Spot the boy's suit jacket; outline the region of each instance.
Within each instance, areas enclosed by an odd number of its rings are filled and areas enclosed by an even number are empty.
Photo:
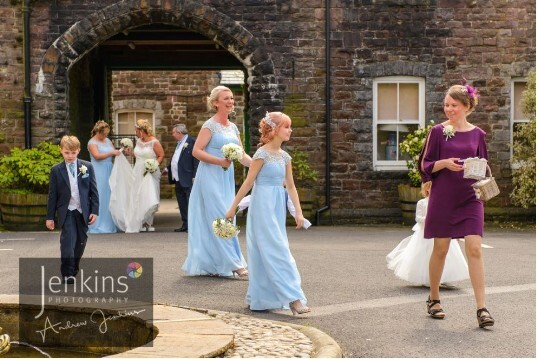
[[[184,144],[188,144],[186,148],[183,146],[181,154],[178,163],[178,172],[179,180],[180,184],[184,187],[191,187],[193,183],[192,181],[196,174],[197,169],[199,162],[192,154],[193,149],[195,141],[195,138],[189,135],[186,140]],[[173,179],[173,175],[171,169],[171,164],[167,166],[168,172],[168,179],[170,184],[175,184],[176,181]]]
[[[65,161],[55,165],[51,168],[49,192],[47,208],[47,220],[54,220],[56,210],[58,214],[58,227],[62,227],[64,223],[68,209],[69,203],[71,196],[71,190]],[[77,159],[76,164],[78,186],[83,217],[87,226],[90,214],[99,214],[99,201],[95,175],[93,167],[90,162],[79,159]],[[83,164],[87,169],[86,174],[82,174],[80,168]]]

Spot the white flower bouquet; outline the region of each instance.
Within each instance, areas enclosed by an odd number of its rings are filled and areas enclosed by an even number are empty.
[[[129,138],[122,138],[120,141],[120,145],[124,148],[133,148],[133,143],[131,139]]]
[[[157,160],[155,159],[146,159],[144,162],[145,169],[144,176],[148,173],[152,173],[156,172],[159,168],[159,164]]]
[[[228,240],[236,236],[240,233],[240,228],[232,223],[234,222],[227,219],[222,218],[218,218],[212,222],[214,234],[221,238]]]
[[[241,159],[243,155],[243,151],[242,147],[238,145],[233,143],[231,143],[224,145],[221,149],[221,151],[225,158],[231,161],[239,160]],[[227,170],[227,168],[223,167],[224,170]]]

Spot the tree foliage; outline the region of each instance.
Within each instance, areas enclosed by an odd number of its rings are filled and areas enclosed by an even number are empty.
[[[519,125],[513,135],[513,157],[512,162],[513,166],[512,175],[513,190],[510,195],[513,204],[527,208],[536,204],[536,186],[535,188],[536,173],[536,75],[534,70],[528,75],[527,84],[527,89],[523,92],[522,99],[522,109],[524,114],[528,116],[529,122]]]

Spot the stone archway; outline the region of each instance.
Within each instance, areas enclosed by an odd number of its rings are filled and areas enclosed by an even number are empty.
[[[37,79],[35,91],[35,102],[40,111],[34,111],[33,115],[34,121],[41,123],[44,128],[39,131],[39,136],[35,135],[33,142],[58,138],[69,131],[70,121],[68,114],[68,75],[71,67],[102,42],[122,31],[153,23],[173,25],[200,33],[224,48],[242,63],[248,74],[248,88],[250,100],[249,118],[258,118],[262,115],[259,109],[262,104],[267,105],[261,93],[269,90],[274,107],[279,107],[281,104],[278,96],[273,62],[262,43],[240,24],[224,14],[211,7],[205,6],[190,0],[182,2],[168,2],[164,1],[151,6],[146,2],[123,0],[100,10],[75,23],[48,48],[42,60]]]

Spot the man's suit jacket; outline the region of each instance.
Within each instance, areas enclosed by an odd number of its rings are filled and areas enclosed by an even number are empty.
[[[71,189],[65,161],[52,166],[50,174],[50,181],[47,208],[47,220],[54,220],[56,210],[58,214],[58,227],[62,227],[65,221],[71,196]],[[79,159],[78,158],[76,163],[77,173],[77,180],[80,198],[82,213],[86,226],[88,223],[90,214],[99,214],[99,200],[95,174],[93,166],[90,162]],[[86,175],[81,173],[80,168],[83,164],[87,169]]]
[[[178,163],[178,175],[180,184],[184,187],[191,187],[193,183],[193,178],[195,177],[197,169],[199,162],[192,154],[193,149],[195,141],[195,138],[189,135],[185,141],[186,147],[183,145],[181,154]],[[170,184],[175,184],[176,181],[173,179],[173,175],[171,169],[171,164],[169,164],[167,168],[168,170],[168,179]]]

